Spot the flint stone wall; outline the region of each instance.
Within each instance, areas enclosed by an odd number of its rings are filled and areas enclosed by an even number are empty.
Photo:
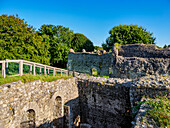
[[[113,128],[126,127],[130,127],[131,118],[130,115],[131,114],[130,109],[130,107],[129,88],[124,86],[121,86],[118,84],[115,85],[110,83],[105,83],[100,81],[90,80],[87,78],[78,81],[80,103],[80,111],[81,123],[84,123],[89,124],[94,128]]]
[[[79,113],[78,102],[78,91],[76,82],[76,78],[69,78],[71,79],[63,80],[65,79],[60,79],[56,81],[50,82],[45,82],[38,80],[32,82],[26,83],[25,84],[20,81],[6,84],[2,85],[0,85],[0,127],[3,128],[15,128],[26,127],[24,128],[30,127],[30,126],[29,122],[27,118],[28,114],[26,111],[31,110],[35,112],[35,123],[36,127],[48,127],[48,128],[53,126],[53,124],[57,123],[59,128],[65,127],[65,128],[73,126],[73,121],[78,114]],[[60,108],[56,106],[56,99],[57,97],[61,98],[61,101],[59,101],[61,104]],[[57,117],[55,116],[58,115]]]
[[[130,45],[121,45],[118,53],[119,56],[128,57],[134,57],[149,58],[170,58],[170,48],[167,48],[159,49],[155,46],[157,45],[151,45],[147,44],[149,45],[143,44],[132,44]]]
[[[91,69],[94,68],[97,70],[97,74],[100,75],[105,75],[109,73],[109,68],[111,68],[112,58],[112,53],[107,53],[100,55],[96,53],[74,53],[70,52],[68,56],[68,62],[67,66],[70,67],[67,69],[71,70],[80,71],[88,72],[86,73],[91,74]]]
[[[20,128],[24,124],[25,128],[28,126],[23,123],[28,121],[26,117],[28,116],[26,112],[29,110],[34,111],[35,113],[35,122],[36,127],[45,128],[49,128],[57,125],[57,128],[75,128],[75,123],[82,127],[105,128],[112,128],[131,127],[131,123],[132,119],[131,114],[137,112],[130,109],[133,108],[137,105],[137,101],[140,101],[143,96],[148,97],[162,96],[163,94],[168,93],[169,95],[170,85],[170,78],[167,74],[163,76],[146,76],[136,80],[126,79],[112,78],[86,77],[71,78],[66,80],[60,79],[56,81],[50,82],[44,82],[39,80],[24,84],[20,81],[6,84],[0,86],[0,124],[1,128]],[[62,99],[57,101],[56,99]]]
[[[133,126],[131,127],[134,128],[145,128],[143,127],[148,128],[158,128],[158,127],[155,122],[155,121],[150,118],[149,118],[145,116],[148,111],[148,110],[153,109],[145,102],[149,99],[143,98],[142,97],[141,102],[143,102],[140,107],[138,112],[135,118],[135,121],[132,121]]]
[[[133,108],[138,104],[136,103],[142,99],[142,97],[149,97],[153,98],[157,96],[161,96],[168,93],[169,94],[170,87],[169,82],[170,84],[170,80],[169,76],[147,76],[136,80],[125,79],[111,78],[107,79],[105,78],[85,77],[78,80],[79,95],[80,105],[80,111],[81,123],[83,123],[91,125],[91,127],[98,128],[118,128],[125,127],[130,128],[131,126],[132,117],[131,114],[135,114],[138,112],[130,108]]]
[[[166,74],[170,75],[170,58],[146,58],[128,57],[123,57],[119,56],[115,59],[112,69],[111,77],[114,78],[128,78],[133,79],[138,78],[144,76],[148,75],[146,74],[152,75],[156,74],[157,75],[162,74]]]
[[[84,71],[89,72],[90,75],[91,73],[91,69],[94,68],[97,70],[97,74],[101,76],[106,75],[106,76],[110,76],[112,78],[127,78],[134,79],[140,77],[145,76],[148,74],[152,75],[155,74],[169,74],[170,76],[170,50],[169,48],[163,49],[157,49],[155,45],[147,45],[141,44],[143,45],[123,45],[116,49],[116,47],[113,48],[112,52],[106,53],[99,53],[78,53],[70,52],[68,56],[68,69],[71,70],[80,71]]]

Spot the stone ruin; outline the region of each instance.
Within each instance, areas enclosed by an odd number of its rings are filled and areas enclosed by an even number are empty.
[[[79,52],[75,53],[74,50],[70,50],[68,57],[68,70],[74,70],[79,72],[83,71],[89,73],[87,74],[92,74],[92,70],[94,67],[97,71],[97,75],[102,76],[109,76],[112,78],[128,78],[132,79],[137,78],[144,76],[148,74],[152,75],[155,74],[170,74],[170,48],[159,49],[155,46],[157,45],[136,44],[132,44],[134,45],[129,45],[113,46],[112,52],[108,52],[99,50],[96,52],[87,52],[83,51],[82,53]]]
[[[138,111],[141,113],[137,114],[136,121],[132,116],[132,114],[139,112],[133,109],[142,98],[143,97],[149,97],[153,98],[157,96],[161,96],[169,92],[170,88],[170,77],[166,75],[164,76],[149,76],[143,77],[137,80],[126,79],[114,78],[109,78],[91,77],[83,76],[73,77],[66,80],[60,79],[56,81],[50,82],[45,82],[38,80],[27,83],[22,83],[21,81],[0,85],[0,128],[67,128],[131,128],[132,126],[135,128],[143,127],[142,120],[142,116],[143,110]],[[146,122],[146,128],[148,123]]]
[[[153,98],[167,94],[169,95],[170,85],[170,68],[169,64],[170,58],[170,49],[157,49],[155,45],[140,45],[127,45],[113,48],[112,52],[99,51],[88,53],[83,49],[83,53],[74,53],[74,50],[70,50],[68,57],[68,70],[83,71],[90,73],[92,68],[97,69],[97,75],[108,75],[115,78],[107,78],[80,76],[70,78],[66,80],[62,79],[50,82],[46,82],[38,80],[27,83],[22,83],[21,81],[0,85],[0,128],[61,128],[125,128],[123,127],[130,128],[149,127],[146,119],[144,124],[142,124],[143,120],[142,117],[145,106],[138,111],[133,110],[139,100],[140,102],[145,97],[149,97]],[[136,118],[132,117],[133,113],[137,114]]]

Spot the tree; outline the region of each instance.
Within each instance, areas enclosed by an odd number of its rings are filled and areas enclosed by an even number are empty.
[[[170,45],[167,46],[166,43],[163,48],[170,48]]]
[[[84,49],[88,52],[90,52],[94,50],[94,48],[93,44],[87,37],[82,34],[78,33],[74,33],[76,34],[73,34],[71,44],[71,48],[73,48],[75,52],[82,52],[82,49]]]
[[[103,50],[103,48],[99,46],[94,46],[94,49],[97,50]]]
[[[49,46],[49,37],[45,35],[41,36],[38,35],[38,34],[33,27],[27,24],[24,20],[19,18],[17,14],[16,17],[13,15],[3,15],[1,16],[0,17],[0,58],[1,60],[8,59],[21,59],[28,60],[40,63],[49,64],[50,59],[49,58],[49,50],[48,52]]]
[[[165,44],[163,48],[167,48],[168,46]]]
[[[40,29],[39,28],[39,33],[40,35],[44,35],[44,34],[49,36],[50,40],[50,50],[49,48],[50,54],[50,59],[51,65],[59,67],[66,67],[67,62],[67,58],[69,50],[70,47],[71,49],[71,43],[73,32],[68,28],[58,25],[57,26],[53,25],[42,25]]]
[[[107,50],[107,51],[111,49],[113,45],[113,44],[117,43],[121,45],[130,44],[155,44],[155,42],[154,42],[156,38],[152,37],[153,33],[151,33],[147,31],[141,26],[139,27],[138,25],[134,25],[130,24],[132,25],[121,25],[113,27],[109,32],[110,36],[106,39],[106,43],[102,45],[103,47],[103,49]]]

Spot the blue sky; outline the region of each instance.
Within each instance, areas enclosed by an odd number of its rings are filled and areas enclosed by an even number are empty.
[[[0,15],[5,14],[12,15],[18,14],[20,18],[24,19],[29,24],[38,29],[41,25],[45,24],[62,25],[65,27],[68,27],[76,33],[81,33],[88,37],[94,44],[100,46],[106,39],[109,35],[108,33],[111,28],[120,24],[136,24],[143,27],[147,29],[147,31],[153,32],[153,36],[156,37],[156,45],[163,47],[165,44],[170,45],[170,0],[83,0],[24,0],[0,0]]]

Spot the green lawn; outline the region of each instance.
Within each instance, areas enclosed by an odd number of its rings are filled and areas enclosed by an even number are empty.
[[[97,70],[93,68],[92,71],[92,76],[96,76],[102,78],[109,78],[109,76],[97,76]]]
[[[15,76],[11,77],[7,76],[6,78],[3,78],[1,74],[0,77],[0,85],[7,83],[14,82],[20,80],[24,83],[29,82],[40,79],[41,81],[45,81],[49,82],[54,81],[61,78],[67,79],[72,77],[70,76],[65,76],[67,75],[59,76],[60,75],[54,76],[49,76],[45,75],[47,76],[41,75],[35,75],[35,76],[30,74],[26,74],[22,76]]]
[[[92,71],[92,75],[97,75],[97,70],[93,68]]]

